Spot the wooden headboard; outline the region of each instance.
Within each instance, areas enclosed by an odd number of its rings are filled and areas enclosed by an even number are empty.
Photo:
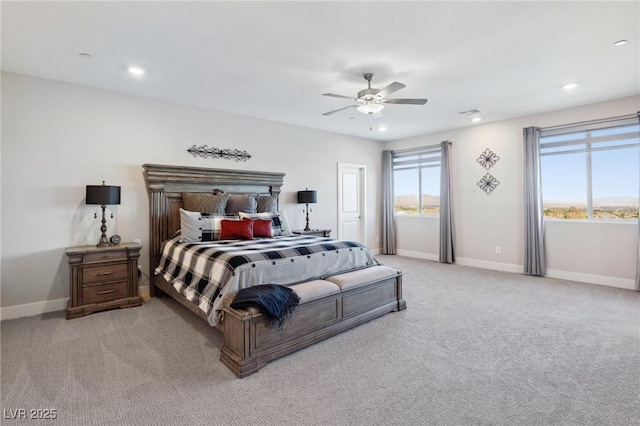
[[[150,261],[151,273],[158,264],[162,242],[167,239],[180,228],[180,220],[179,209],[183,207],[182,192],[198,193],[213,193],[213,189],[221,189],[228,193],[249,193],[270,194],[279,196],[285,174],[281,173],[193,167],[168,165],[144,164],[144,175],[150,202]]]

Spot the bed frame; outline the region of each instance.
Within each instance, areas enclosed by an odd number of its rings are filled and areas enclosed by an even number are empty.
[[[257,371],[269,361],[307,346],[392,311],[404,310],[406,305],[402,297],[401,273],[395,270],[393,275],[388,274],[372,278],[371,274],[363,274],[360,280],[350,277],[352,288],[300,305],[293,314],[290,329],[282,333],[270,333],[267,339],[264,334],[268,321],[256,310],[233,310],[225,303],[223,320],[216,326],[224,333],[224,345],[221,351],[221,360],[240,378]],[[150,202],[150,258],[151,296],[168,295],[206,321],[206,314],[180,294],[161,275],[156,275],[152,272],[159,263],[162,242],[172,236],[180,227],[179,209],[183,207],[182,193],[212,193],[214,189],[221,189],[228,193],[253,193],[279,195],[283,184],[284,173],[202,168],[167,165],[144,164],[143,169]]]

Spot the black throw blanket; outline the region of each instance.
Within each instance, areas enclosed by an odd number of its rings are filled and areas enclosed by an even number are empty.
[[[232,308],[239,308],[256,307],[263,313],[270,317],[270,323],[272,327],[281,330],[284,323],[291,315],[298,304],[300,300],[297,294],[289,287],[275,284],[265,284],[241,289],[237,294],[230,306]]]

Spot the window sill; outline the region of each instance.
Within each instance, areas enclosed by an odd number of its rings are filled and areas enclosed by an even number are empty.
[[[592,224],[608,224],[631,225],[637,225],[639,219],[567,219],[545,218],[544,220],[545,222],[560,223],[569,223]]]
[[[439,219],[439,214],[421,215],[396,214],[398,213],[394,214],[395,219],[396,218],[422,218],[435,219]]]

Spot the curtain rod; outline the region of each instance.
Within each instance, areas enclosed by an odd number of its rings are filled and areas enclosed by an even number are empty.
[[[403,149],[401,150],[392,150],[393,153],[406,153],[414,151],[420,151],[428,149],[436,148],[440,148],[441,143],[437,144],[419,147]],[[444,142],[448,142],[451,147],[452,143],[454,143],[450,141],[446,141]]]
[[[547,131],[560,129],[574,127],[582,125],[604,123],[612,121],[617,121],[638,118],[640,114],[640,112],[637,113],[600,119],[577,122],[566,124],[554,126],[540,128],[541,131]]]

